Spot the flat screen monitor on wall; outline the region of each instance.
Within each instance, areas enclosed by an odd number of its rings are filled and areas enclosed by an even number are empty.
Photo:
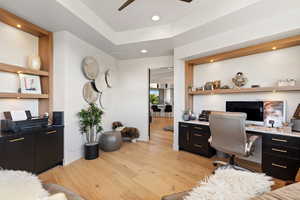
[[[226,104],[226,112],[239,112],[246,113],[247,115],[247,121],[250,122],[258,123],[259,124],[264,123],[264,102],[262,101],[227,101]]]

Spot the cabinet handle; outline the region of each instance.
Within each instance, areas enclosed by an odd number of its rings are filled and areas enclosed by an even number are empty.
[[[187,134],[187,141],[189,144],[189,134]]]
[[[194,136],[198,137],[202,137],[204,135],[198,134],[194,134]]]
[[[199,127],[194,127],[194,129],[199,130],[203,130],[203,128]]]
[[[280,168],[287,169],[287,166],[275,164],[276,163],[272,163],[272,166],[279,167]]]
[[[58,131],[55,130],[53,131],[51,131],[47,132],[47,135],[54,134]]]
[[[202,148],[202,145],[196,144],[193,145],[196,147]]]
[[[185,125],[181,125],[181,127],[186,128],[187,128],[189,127]]]
[[[287,143],[289,141],[280,139],[274,138],[272,138],[272,141],[283,142]]]
[[[275,148],[272,148],[272,151],[281,152],[283,153],[287,153],[287,150],[283,150]]]
[[[8,141],[11,143],[22,141],[26,138],[23,137],[21,138],[10,140]]]

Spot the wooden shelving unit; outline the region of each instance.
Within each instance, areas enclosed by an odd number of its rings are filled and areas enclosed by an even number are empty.
[[[0,93],[0,98],[10,98],[25,99],[47,99],[49,98],[48,94],[29,94],[13,93]]]
[[[230,89],[221,89],[210,91],[199,91],[193,92],[189,91],[190,86],[193,86],[194,78],[194,66],[203,64],[207,63],[216,62],[224,60],[246,56],[286,48],[295,46],[300,45],[300,35],[282,39],[268,42],[243,48],[207,56],[189,60],[185,60],[185,108],[193,110],[193,95],[201,95],[224,94],[232,94],[247,93],[270,92],[300,92],[300,86],[296,87],[272,87],[252,88]]]
[[[10,93],[0,93],[0,98],[23,99],[38,99],[39,103],[39,114],[42,115],[46,112],[48,112],[51,118],[53,106],[53,43],[53,33],[48,31],[29,22],[1,8],[0,9],[0,21],[15,28],[33,35],[39,38],[38,49],[38,53],[41,59],[42,65],[41,70],[33,70],[23,67],[2,63],[0,63],[0,71],[4,72],[15,73],[20,73],[40,76],[41,80],[41,86],[42,94],[32,94]]]
[[[187,93],[190,95],[205,95],[224,94],[232,94],[249,93],[268,92],[295,92],[299,91],[300,93],[300,86],[294,87],[290,86],[288,87],[270,87],[252,88],[248,88],[230,89],[219,89],[213,90],[197,91]]]
[[[49,73],[46,71],[37,70],[33,70],[18,66],[14,65],[7,64],[3,63],[0,63],[0,71],[14,73],[21,74],[19,73],[26,74],[42,76],[49,76]]]

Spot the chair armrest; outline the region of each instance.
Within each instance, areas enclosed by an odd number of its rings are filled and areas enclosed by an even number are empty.
[[[253,151],[254,149],[254,144],[256,141],[257,139],[258,141],[259,136],[253,135],[248,138],[248,142],[246,146],[246,153],[250,155]]]

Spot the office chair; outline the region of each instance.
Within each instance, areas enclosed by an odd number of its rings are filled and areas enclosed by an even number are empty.
[[[172,115],[173,110],[172,107],[173,109],[172,105],[166,105],[164,111],[164,112],[169,114],[169,117],[173,116]]]
[[[210,142],[211,146],[217,150],[225,153],[230,155],[230,159],[228,163],[221,161],[215,161],[213,165],[224,167],[224,168],[229,167],[237,169],[246,170],[240,167],[235,164],[235,156],[248,157],[253,153],[254,149],[254,144],[258,137],[259,136],[252,136],[248,137],[245,128],[245,123],[247,116],[245,113],[220,112],[212,112],[209,117],[210,126],[211,134]]]
[[[152,105],[151,107],[154,114],[158,113],[158,116],[160,116],[161,109],[157,107],[159,106],[155,105]]]

